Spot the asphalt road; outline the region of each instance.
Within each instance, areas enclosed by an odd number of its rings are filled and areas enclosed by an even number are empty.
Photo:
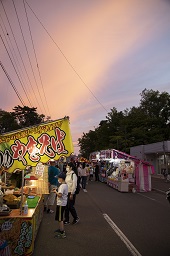
[[[165,198],[165,195],[156,192],[140,193],[122,193],[115,190],[100,182],[90,182],[87,187],[88,193],[81,191],[76,200],[76,208],[81,221],[78,224],[65,226],[67,238],[63,239],[54,238],[54,231],[57,227],[57,223],[54,219],[54,214],[46,214],[45,212],[35,243],[35,247],[33,256],[51,256],[55,255],[66,256],[64,255],[73,256],[126,256],[130,255],[145,256],[170,256],[170,205]]]

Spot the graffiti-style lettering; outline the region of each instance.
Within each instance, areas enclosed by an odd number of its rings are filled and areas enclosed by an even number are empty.
[[[31,136],[28,137],[27,150],[30,156],[30,160],[34,162],[35,162],[39,161],[40,157],[36,154],[39,153],[39,149],[35,146],[37,146],[37,143],[35,139]]]
[[[9,149],[8,151],[6,148],[4,152],[0,151],[0,167],[2,167],[2,166],[8,169],[9,168],[13,165],[13,161],[14,162],[10,152]]]
[[[1,227],[2,231],[6,230],[6,231],[11,229],[12,227],[12,223],[9,221],[7,221],[3,223]]]
[[[51,137],[51,145],[54,151],[58,153],[59,154],[64,153],[68,153],[65,149],[63,142],[64,139],[66,135],[64,131],[63,131],[58,128],[57,127],[55,131],[56,135],[56,139],[57,137],[56,141],[54,137]]]
[[[0,167],[2,167],[3,163],[3,153],[4,152],[0,151]]]
[[[27,161],[25,157],[26,153],[28,153],[29,157],[32,162],[39,162],[41,157],[41,156],[46,155],[51,158],[54,158],[58,153],[58,155],[63,154],[68,154],[68,152],[65,148],[65,146],[63,142],[66,136],[66,133],[58,127],[56,127],[55,130],[55,136],[51,136],[45,133],[41,134],[36,140],[33,136],[28,136],[28,140],[27,144],[22,143],[20,140],[16,139],[13,145],[11,145],[11,151],[12,151],[11,155],[9,150],[5,150],[3,154],[0,150],[0,166],[1,168],[2,164],[7,168],[11,167],[15,159],[16,160],[21,161],[23,165],[27,166]]]
[[[15,249],[14,252],[19,255],[22,256],[20,255],[25,255],[26,248],[29,248],[31,246],[33,237],[32,235],[33,231],[32,227],[32,223],[28,222],[23,222],[21,226],[20,235],[19,237],[18,244]]]
[[[4,157],[3,162],[4,167],[8,168],[12,166],[13,162],[13,159],[9,150],[6,149],[4,153]]]
[[[41,145],[39,153],[40,153],[40,155],[46,154],[48,156],[52,158],[56,155],[55,154],[53,150],[52,150],[50,146],[51,146],[50,137],[50,136],[46,134],[42,134],[38,139],[38,141]]]
[[[18,139],[17,141],[16,139],[15,144],[12,145],[11,148],[13,152],[13,159],[17,159],[15,160],[19,159],[17,160],[22,161],[23,165],[27,165],[27,162],[24,158],[25,155],[27,151],[27,146],[26,148],[25,144],[21,143]]]

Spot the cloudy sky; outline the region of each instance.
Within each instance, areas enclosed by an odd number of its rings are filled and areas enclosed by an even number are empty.
[[[97,127],[100,121],[104,119],[111,108],[116,107],[118,111],[134,106],[138,106],[140,101],[140,94],[144,88],[170,92],[170,0],[164,0],[47,0],[0,0],[0,60],[6,71],[6,75],[0,65],[0,108],[10,112],[15,105],[22,105],[21,100],[25,105],[37,107],[38,114],[44,114],[54,120],[66,116],[70,117],[71,130],[76,154],[78,151],[77,140],[86,132]],[[12,86],[6,76],[11,78]]]

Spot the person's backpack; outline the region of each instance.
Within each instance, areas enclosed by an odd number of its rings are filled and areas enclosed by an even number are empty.
[[[79,194],[80,190],[80,182],[78,176],[76,174],[77,173],[72,173],[72,181],[73,179],[73,174],[74,174],[77,176],[77,185],[76,189],[75,194]]]

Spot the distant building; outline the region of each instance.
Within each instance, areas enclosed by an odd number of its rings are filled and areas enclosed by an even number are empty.
[[[130,155],[137,157],[137,158],[148,162],[152,164],[154,166],[156,174],[162,174],[163,170],[167,170],[170,174],[170,141],[161,141],[163,142],[159,142],[145,145],[141,145],[133,147],[130,148]]]

